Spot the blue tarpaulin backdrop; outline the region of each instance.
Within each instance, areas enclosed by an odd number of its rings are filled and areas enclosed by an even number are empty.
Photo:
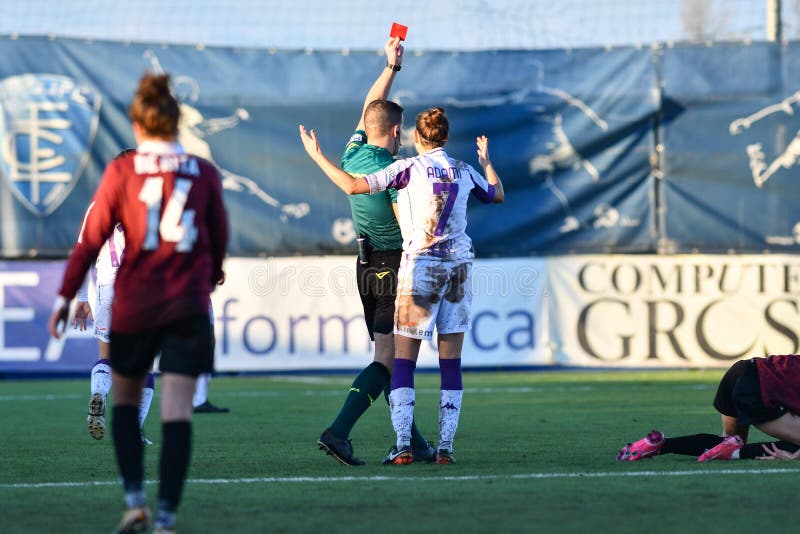
[[[429,106],[446,106],[452,127],[447,152],[477,167],[474,140],[480,134],[489,135],[492,160],[504,181],[508,199],[504,206],[471,205],[469,230],[479,256],[523,256],[535,254],[642,252],[796,251],[800,237],[800,187],[796,165],[800,152],[800,45],[760,44],[674,47],[407,54],[390,96],[405,106],[404,150],[409,149],[415,115]],[[221,170],[232,226],[231,255],[276,255],[350,253],[354,249],[348,202],[306,156],[298,139],[297,124],[314,127],[328,156],[338,156],[358,120],[364,96],[386,61],[376,54],[181,47],[38,38],[0,39],[0,174],[0,254],[6,257],[65,256],[71,249],[87,205],[107,163],[120,149],[134,145],[125,110],[144,69],[171,72],[175,91],[183,102],[180,140],[187,150],[214,161]]]

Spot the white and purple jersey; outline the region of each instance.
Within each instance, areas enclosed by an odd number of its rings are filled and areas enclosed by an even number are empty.
[[[382,170],[364,177],[373,193],[390,188],[398,189],[399,222],[403,239],[403,251],[411,257],[432,257],[448,260],[473,259],[472,240],[466,233],[467,220],[466,215],[468,198],[471,191],[483,203],[490,203],[494,201],[495,190],[480,173],[464,162],[449,157],[441,147],[417,156],[397,161]]]
[[[106,343],[110,343],[111,309],[114,296],[114,283],[117,272],[124,256],[125,246],[125,239],[121,223],[117,223],[112,234],[103,245],[99,251],[95,265],[95,302],[92,310],[94,321],[94,337]],[[87,273],[83,283],[76,296],[78,302],[88,302],[90,293],[88,285],[91,273]]]
[[[98,286],[113,284],[115,280],[119,267],[124,257],[125,249],[125,237],[121,223],[117,223],[112,234],[104,244],[99,253],[96,262],[96,282]]]
[[[117,223],[112,234],[103,245],[98,254],[95,265],[95,286],[113,286],[120,265],[124,257],[125,249],[125,237],[121,223]],[[80,303],[88,301],[88,286],[90,274],[88,274],[77,294],[77,299]],[[85,215],[84,223],[93,207],[94,203],[91,203]]]

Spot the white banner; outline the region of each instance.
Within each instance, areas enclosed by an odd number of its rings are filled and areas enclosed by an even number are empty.
[[[763,255],[599,256],[553,257],[546,262],[552,298],[547,299],[555,363],[592,366],[676,366],[728,367],[732,361],[751,356],[797,353],[800,334],[800,258],[789,255]]]
[[[558,364],[570,366],[611,367],[726,367],[734,360],[757,355],[797,353],[800,344],[800,258],[789,255],[691,255],[677,256],[592,255],[566,257],[477,260],[473,268],[472,329],[466,333],[463,354],[465,367],[520,367]],[[231,258],[226,261],[227,282],[214,293],[217,370],[223,371],[269,371],[361,368],[372,360],[372,345],[368,337],[356,285],[354,257],[295,257],[260,259]],[[0,372],[88,372],[97,350],[89,332],[69,329],[66,337],[57,343],[47,336],[45,326],[63,269],[62,262],[5,262],[0,269],[0,345]],[[436,353],[432,344],[424,343],[419,366],[437,367]]]
[[[363,310],[356,285],[355,257],[291,257],[260,259],[231,258],[224,263],[228,280],[213,293],[217,346],[216,366],[218,371],[244,371],[360,368],[372,361],[372,347],[363,318]],[[544,261],[535,259],[476,260],[473,270],[473,286],[472,329],[466,334],[463,352],[463,365],[491,367],[542,365],[550,363],[546,340],[542,336],[546,329],[541,320]],[[424,343],[418,363],[419,367],[438,367],[437,356],[432,344]]]

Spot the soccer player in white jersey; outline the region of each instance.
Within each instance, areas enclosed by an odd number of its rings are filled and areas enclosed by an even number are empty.
[[[87,425],[89,433],[95,440],[102,440],[105,434],[105,414],[106,400],[112,384],[111,371],[109,363],[111,309],[114,293],[114,284],[119,266],[123,260],[125,249],[125,238],[122,225],[117,223],[112,234],[101,248],[95,264],[95,282],[96,294],[94,311],[90,308],[88,286],[90,275],[87,276],[76,297],[77,303],[72,325],[82,330],[87,329],[87,320],[94,320],[94,335],[98,343],[98,359],[91,371],[91,394],[88,408]],[[147,445],[153,444],[144,436],[143,427],[151,405],[154,393],[154,377],[152,370],[148,374],[139,407],[139,424],[142,440]],[[135,149],[125,149],[114,158],[117,159],[135,151]],[[84,219],[88,216],[94,204],[90,204]]]
[[[503,186],[489,158],[488,139],[484,136],[476,138],[478,159],[486,178],[466,163],[449,157],[443,148],[449,138],[449,124],[443,108],[432,108],[417,115],[414,143],[419,156],[398,161],[378,172],[357,180],[331,163],[321,151],[314,130],[307,133],[304,126],[300,126],[301,139],[308,154],[331,180],[347,194],[372,193],[390,188],[398,189],[399,220],[403,238],[403,255],[399,271],[394,333],[396,352],[391,382],[391,418],[398,440],[386,459],[395,464],[408,464],[413,462],[410,440],[415,401],[414,373],[421,342],[432,338],[434,327],[437,331],[441,380],[439,428],[436,462],[440,464],[454,464],[453,442],[458,424],[462,398],[461,354],[464,334],[470,327],[471,299],[471,271],[474,254],[471,240],[465,232],[467,203],[470,192],[484,203],[500,203],[504,201]]]

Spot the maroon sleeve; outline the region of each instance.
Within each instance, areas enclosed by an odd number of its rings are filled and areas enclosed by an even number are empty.
[[[762,401],[765,405],[770,407],[783,406],[794,414],[800,414],[800,356],[794,355],[774,355],[766,358],[755,358],[758,369]]]
[[[87,272],[97,257],[100,249],[113,231],[115,218],[114,210],[116,197],[115,188],[119,180],[111,164],[106,170],[92,201],[87,209],[77,242],[68,260],[61,288],[58,293],[68,301],[74,298],[84,279]]]
[[[222,265],[226,252],[228,240],[228,219],[223,201],[222,192],[221,179],[217,170],[212,164],[211,167],[213,170],[211,182],[211,194],[209,198],[210,207],[209,205],[207,224],[209,233],[210,248],[212,257],[213,273],[212,287],[222,278],[223,274]]]

